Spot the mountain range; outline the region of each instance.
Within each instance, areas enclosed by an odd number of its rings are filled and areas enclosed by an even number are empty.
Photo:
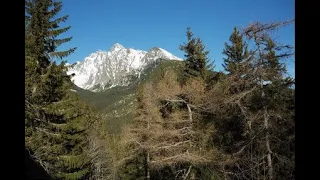
[[[104,51],[100,50],[95,52],[91,54],[82,61],[79,61],[71,65],[69,65],[68,74],[74,74],[72,80],[76,86],[89,91],[96,92],[103,91],[110,88],[118,86],[127,86],[135,79],[140,78],[141,74],[146,68],[154,63],[159,60],[174,60],[181,61],[182,59],[170,53],[164,49],[158,47],[154,47],[146,51],[123,47],[120,43],[115,43],[108,51]]]

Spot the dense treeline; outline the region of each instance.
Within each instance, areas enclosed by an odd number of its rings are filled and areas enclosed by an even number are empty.
[[[27,175],[30,180],[44,176],[48,179],[219,179],[295,179],[295,100],[294,79],[287,77],[284,60],[293,56],[292,46],[277,43],[272,36],[274,31],[293,22],[254,23],[243,29],[234,28],[223,51],[225,72],[214,72],[215,63],[208,58],[209,53],[200,37],[195,38],[190,28],[187,28],[187,41],[179,47],[185,54],[185,62],[165,62],[165,65],[160,63],[137,88],[134,115],[129,124],[124,125],[119,133],[110,133],[108,122],[89,105],[83,102],[74,90],[63,59],[76,50],[76,47],[65,51],[57,51],[60,45],[70,41],[72,37],[59,39],[59,35],[69,30],[71,27],[60,27],[59,23],[67,21],[68,16],[57,17],[63,3],[50,0],[25,0],[25,64],[25,136],[27,164]],[[58,58],[63,61],[57,63]]]
[[[226,43],[223,53],[225,54],[224,65],[227,74],[213,73],[209,76],[211,70],[207,66],[208,54],[199,38],[193,38],[189,27],[187,31],[187,42],[180,48],[186,52],[186,63],[183,72],[164,70],[158,79],[142,85],[138,93],[138,104],[133,124],[124,129],[122,136],[121,146],[126,148],[122,162],[127,172],[137,172],[133,174],[127,174],[129,179],[271,179],[294,179],[295,160],[294,105],[294,98],[293,79],[284,76],[286,72],[285,67],[281,60],[293,55],[292,48],[288,45],[279,45],[275,43],[270,35],[273,31],[291,22],[269,23],[271,24],[256,23],[249,26],[241,32],[236,27],[230,37],[230,43]],[[247,47],[251,42],[252,48]]]

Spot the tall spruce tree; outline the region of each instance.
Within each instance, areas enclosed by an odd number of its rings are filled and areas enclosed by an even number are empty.
[[[251,136],[258,135],[252,131],[259,132],[262,127],[264,131],[258,139],[262,141],[254,141],[256,145],[264,148],[259,150],[260,156],[264,156],[266,173],[268,179],[290,179],[294,178],[294,149],[290,148],[290,146],[294,145],[294,134],[293,130],[295,125],[293,119],[294,115],[293,90],[289,88],[293,83],[292,79],[283,76],[286,71],[284,64],[279,60],[293,56],[292,46],[288,45],[282,45],[275,42],[270,34],[274,31],[293,22],[292,20],[287,22],[265,23],[260,23],[258,22],[249,26],[244,32],[248,38],[253,40],[255,44],[257,54],[254,65],[255,71],[252,73],[257,85],[256,88],[255,93],[251,95],[248,106],[252,114],[256,116],[252,121],[253,125],[252,126]],[[287,151],[283,151],[282,147],[287,149]],[[290,107],[285,103],[290,102]],[[281,169],[286,168],[286,173]]]
[[[216,126],[222,131],[221,135],[230,133],[233,138],[226,137],[222,137],[222,147],[227,145],[227,153],[231,153],[235,159],[234,165],[229,164],[226,168],[228,171],[232,171],[232,174],[225,174],[232,179],[246,178],[253,179],[294,179],[294,147],[295,143],[294,138],[294,90],[290,88],[293,82],[290,78],[284,77],[285,69],[284,64],[279,61],[283,58],[288,58],[293,55],[291,46],[287,45],[283,46],[275,42],[271,35],[273,31],[282,27],[289,22],[265,23],[256,22],[245,29],[243,33],[249,40],[253,40],[253,45],[252,64],[253,71],[248,72],[251,81],[250,86],[239,91],[226,94],[223,101],[225,105],[221,108],[222,117],[221,126]],[[235,82],[232,75],[226,79],[225,85],[216,90],[232,86]],[[230,125],[240,122],[236,132],[231,132],[235,125],[231,126]],[[228,139],[232,139],[233,143],[227,143]],[[237,131],[242,133],[237,135]]]
[[[185,76],[186,78],[195,77],[200,77],[204,79],[206,78],[207,73],[207,69],[210,69],[212,65],[208,63],[209,59],[208,57],[209,51],[205,51],[205,46],[200,38],[194,38],[190,27],[188,27],[187,30],[186,34],[187,38],[187,43],[185,43],[178,48],[186,53],[184,56],[186,57],[185,62],[186,62],[185,67]]]
[[[227,57],[223,59],[224,61],[223,68],[231,74],[234,74],[245,70],[243,69],[247,66],[243,63],[248,62],[249,54],[248,47],[246,43],[244,41],[237,28],[235,27],[229,39],[231,43],[230,45],[226,43],[225,44],[225,49],[223,50],[223,54]]]
[[[53,0],[25,0],[25,14],[26,26],[28,42],[28,46],[33,47],[29,49],[31,54],[38,62],[42,70],[49,66],[50,62],[50,58],[62,58],[67,56],[75,51],[76,47],[63,51],[57,51],[57,47],[64,43],[68,42],[73,38],[71,37],[63,38],[59,39],[58,36],[67,31],[72,27],[70,26],[60,28],[59,24],[66,21],[69,16],[67,15],[57,18],[55,18],[62,8],[62,2],[57,2]]]
[[[55,179],[87,179],[90,172],[90,165],[87,153],[87,138],[86,134],[88,123],[91,118],[91,111],[87,105],[79,101],[78,96],[72,89],[73,85],[70,79],[66,72],[66,67],[64,61],[58,65],[53,58],[57,57],[61,59],[73,52],[75,48],[70,49],[62,52],[57,51],[58,46],[71,40],[71,38],[57,39],[58,36],[71,28],[69,27],[59,29],[59,23],[66,21],[68,15],[54,19],[62,7],[62,3],[49,0],[31,0],[25,1],[26,19],[25,41],[26,63],[25,70],[26,74],[25,81],[26,86],[25,97],[25,123],[26,133],[25,137],[26,147],[32,157]]]
[[[243,35],[240,35],[240,33],[236,27],[233,30],[232,34],[230,35],[229,40],[232,44],[225,43],[225,47],[222,53],[226,56],[223,58],[224,62],[223,66],[225,70],[230,73],[228,75],[231,80],[232,78],[232,85],[229,89],[230,93],[238,93],[243,91],[249,88],[252,84],[252,80],[250,75],[253,69],[252,64],[253,57],[252,55],[253,53],[248,50],[248,46],[247,44],[243,39]]]

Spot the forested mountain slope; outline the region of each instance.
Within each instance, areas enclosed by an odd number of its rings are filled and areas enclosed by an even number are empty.
[[[170,70],[171,69],[177,72],[181,72],[184,63],[183,61],[167,60],[163,59],[159,59],[146,67],[142,72],[139,78],[135,77],[133,81],[127,86],[119,86],[108,89],[98,92],[94,92],[80,88],[75,85],[74,88],[79,94],[82,99],[97,109],[102,115],[102,117],[106,119],[107,124],[107,128],[113,133],[119,133],[121,125],[132,121],[133,117],[133,113],[134,107],[136,103],[136,95],[138,87],[145,82],[154,80],[160,77],[160,73],[166,70]]]

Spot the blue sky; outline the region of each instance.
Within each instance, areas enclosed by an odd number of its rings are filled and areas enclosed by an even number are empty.
[[[64,35],[73,37],[72,41],[62,46],[62,48],[74,47],[78,47],[77,51],[71,55],[67,57],[67,61],[71,63],[82,60],[91,53],[100,50],[108,50],[113,44],[117,42],[128,48],[132,48],[146,50],[156,46],[163,48],[177,56],[183,58],[183,53],[179,49],[179,45],[186,41],[185,31],[188,26],[190,26],[195,36],[200,37],[207,48],[210,52],[209,57],[215,60],[216,70],[222,70],[222,51],[224,47],[224,42],[228,41],[230,34],[235,26],[242,28],[255,21],[270,22],[278,20],[288,20],[294,18],[294,14],[295,4],[294,0],[220,0],[130,0],[68,0],[63,2],[63,9],[59,15],[71,15],[66,23],[61,25],[70,25],[73,27]],[[277,32],[278,39],[277,40],[294,45],[294,25],[291,25]],[[289,64],[288,69],[292,74],[294,70],[294,63],[292,58]]]

